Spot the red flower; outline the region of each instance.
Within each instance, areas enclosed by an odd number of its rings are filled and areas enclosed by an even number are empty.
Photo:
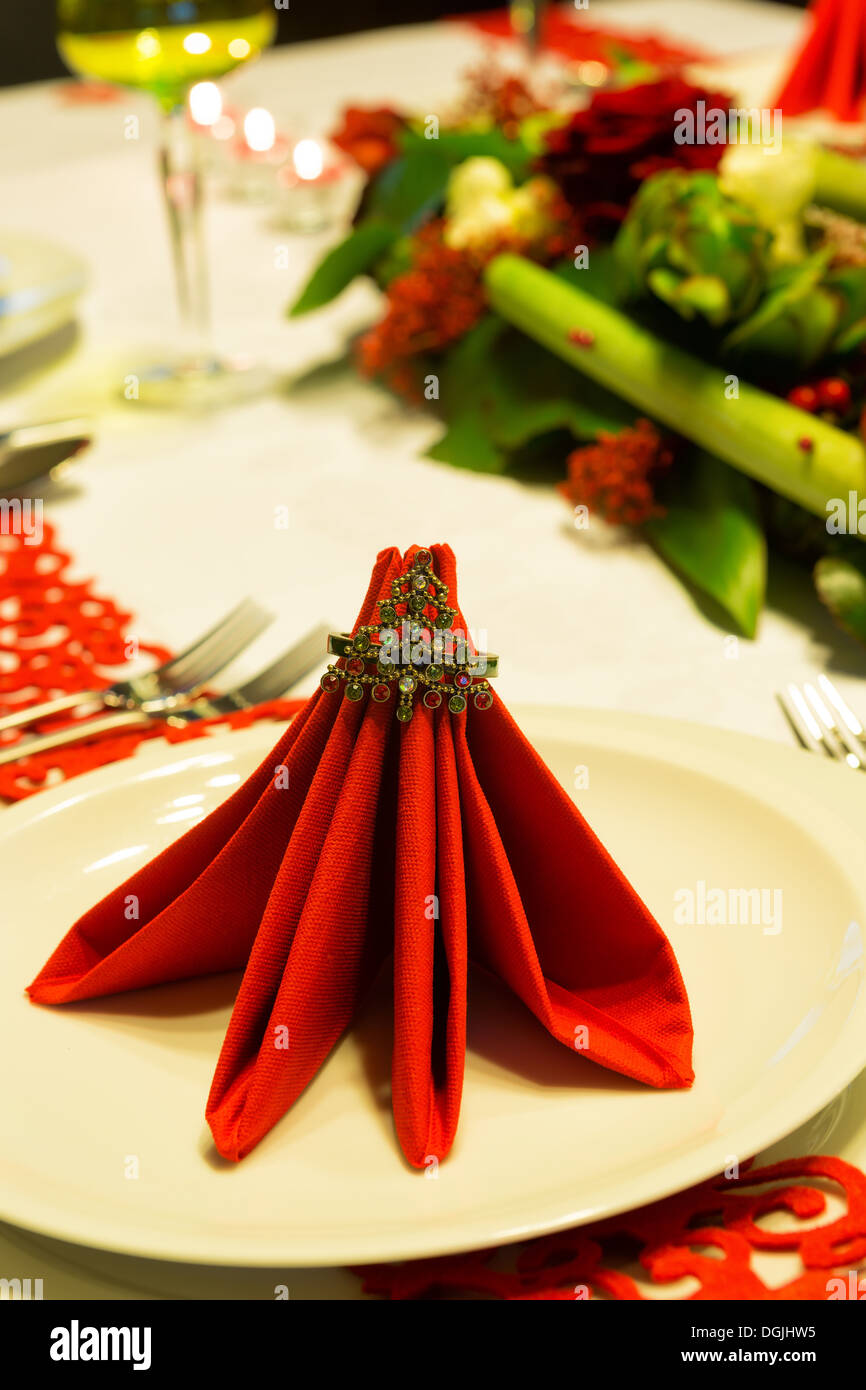
[[[361,369],[366,375],[383,377],[394,390],[412,400],[421,400],[419,357],[445,349],[467,333],[486,312],[487,302],[481,274],[488,261],[504,250],[515,250],[544,264],[560,259],[574,243],[577,234],[573,210],[555,189],[548,212],[551,229],[533,243],[506,232],[482,247],[451,248],[443,241],[443,220],[432,221],[421,228],[414,238],[410,269],[391,280],[386,289],[387,306],[384,318],[358,341],[358,356]]]
[[[627,428],[619,434],[600,432],[596,443],[574,450],[568,458],[569,478],[558,485],[558,491],[572,503],[584,504],[610,522],[636,526],[655,516],[663,515],[663,510],[655,500],[653,484],[659,473],[668,470],[674,460],[672,450],[649,420],[637,419],[634,428]]]
[[[416,236],[412,268],[391,280],[386,292],[387,306],[385,317],[359,341],[360,368],[368,375],[384,375],[401,394],[413,395],[414,372],[407,369],[407,360],[420,354],[438,351],[464,335],[480,318],[487,305],[480,277],[481,261],[467,251],[450,248],[442,241],[442,221],[428,223]]]
[[[568,124],[547,133],[547,151],[537,165],[559,183],[570,202],[590,219],[621,220],[641,180],[660,169],[670,167],[715,168],[724,151],[724,144],[676,144],[677,112],[695,110],[698,100],[704,100],[707,108],[729,109],[730,97],[696,88],[680,78],[669,77],[656,82],[597,92],[589,106],[575,114]]]
[[[399,153],[398,137],[405,125],[404,118],[390,108],[373,108],[347,107],[343,114],[343,123],[340,129],[330,137],[332,142],[352,157],[368,175],[373,175]]]

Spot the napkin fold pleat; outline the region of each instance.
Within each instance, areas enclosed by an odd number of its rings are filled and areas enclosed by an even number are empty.
[[[440,711],[435,714],[421,705],[401,739],[396,844],[396,890],[394,904],[394,1043],[392,1069],[393,1110],[399,1142],[409,1162],[419,1167],[448,1153],[456,1130],[462,1091],[465,1049],[467,972],[466,918],[460,809],[451,723]]]
[[[285,846],[284,829],[302,807],[317,760],[316,751],[336,712],[324,699],[313,701],[301,711],[264,763],[216,810],[90,909],[71,929],[28,989],[32,1001],[49,1004],[66,1003],[206,974],[242,968],[245,963]],[[276,769],[291,762],[295,774],[287,791],[275,789]]]
[[[390,912],[390,874],[383,883],[373,881],[374,845],[386,748],[394,730],[388,710],[343,701],[301,814],[297,820],[261,920],[222,1047],[206,1111],[217,1148],[227,1158],[240,1159],[255,1146],[298,1097],[345,1030],[392,945],[386,928]],[[387,902],[373,901],[381,891]]]
[[[456,738],[467,855],[471,933],[470,954],[501,977],[558,1040],[594,1061],[655,1087],[690,1085],[692,1028],[685,989],[672,949],[657,923],[554,777],[497,698],[486,719],[459,728]]]

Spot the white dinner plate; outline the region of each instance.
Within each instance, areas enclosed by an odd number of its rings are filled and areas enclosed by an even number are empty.
[[[434,1180],[405,1166],[394,1138],[388,1090],[390,1027],[387,980],[293,1109],[240,1166],[217,1157],[204,1121],[204,1105],[238,977],[191,981],[58,1009],[32,1006],[22,992],[76,916],[224,798],[267,752],[279,732],[272,724],[175,748],[151,743],[136,756],[19,803],[0,817],[3,891],[0,909],[0,1038],[3,1066],[0,1217],[62,1240],[163,1259],[236,1265],[330,1265],[412,1257],[485,1246],[595,1219],[686,1187],[773,1143],[828,1103],[866,1063],[866,1020],[861,927],[866,918],[864,781],[849,771],[774,744],[671,721],[595,711],[523,710],[519,721],[668,931],[682,967],[694,1014],[696,1083],[690,1091],[658,1092],[605,1071],[554,1042],[520,1003],[481,976],[472,977],[465,1094],[457,1141]],[[714,889],[741,903],[740,890],[764,890],[765,911],[743,925],[675,921],[690,892],[698,905]]]
[[[63,247],[40,237],[0,230],[0,357],[19,350],[56,330],[74,317],[78,297],[86,285],[87,271],[82,259]]]

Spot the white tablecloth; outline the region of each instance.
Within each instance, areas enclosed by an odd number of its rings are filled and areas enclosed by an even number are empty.
[[[376,552],[385,545],[449,541],[458,555],[462,607],[502,659],[501,694],[509,701],[595,705],[679,716],[786,740],[791,736],[772,696],[782,682],[825,668],[833,672],[855,706],[866,707],[864,652],[829,623],[804,574],[774,565],[758,641],[731,643],[648,547],[594,524],[580,533],[552,488],[462,472],[421,457],[437,426],[347,370],[298,389],[291,381],[312,364],[338,355],[348,333],[376,316],[376,294],[357,285],[337,304],[310,319],[288,322],[283,312],[329,239],[287,235],[263,209],[215,198],[207,216],[217,341],[222,350],[252,353],[280,376],[280,389],[261,399],[202,418],[157,412],[113,397],[141,346],[166,341],[172,331],[173,287],[152,155],[156,120],[147,100],[131,95],[100,106],[63,106],[52,83],[0,95],[0,165],[4,225],[55,238],[88,258],[93,276],[82,306],[80,338],[72,353],[50,371],[20,379],[14,362],[0,363],[0,424],[93,409],[97,440],[69,484],[48,498],[46,514],[87,573],[139,614],[139,634],[178,645],[245,592],[266,598],[279,608],[280,625],[244,663],[247,668],[321,617],[344,625],[354,618]],[[280,50],[225,82],[230,101],[269,106],[283,126],[323,132],[350,99],[435,112],[455,97],[460,72],[480,56],[480,39],[467,26],[441,25],[398,29]],[[730,0],[592,0],[593,20],[676,35],[729,55],[751,95],[774,80],[802,21],[801,11]],[[121,1274],[68,1273],[56,1250],[57,1289],[103,1298]],[[0,1234],[0,1263],[16,1264],[13,1236]],[[141,139],[124,139],[124,117],[141,116]],[[337,1276],[329,1291],[346,1296],[356,1285]],[[289,529],[275,528],[275,509],[288,506]],[[288,246],[290,270],[275,267],[280,246]]]
[[[288,322],[282,313],[328,240],[286,234],[265,209],[214,198],[208,218],[217,343],[225,350],[252,353],[280,375],[281,386],[272,396],[202,418],[186,418],[111,399],[142,347],[168,340],[174,330],[171,272],[153,167],[154,116],[148,101],[131,95],[99,107],[64,107],[51,83],[0,96],[4,221],[60,240],[89,259],[93,280],[83,302],[80,343],[60,367],[4,396],[0,422],[95,409],[96,442],[67,491],[48,500],[47,514],[83,567],[139,614],[142,633],[176,645],[246,591],[277,604],[282,623],[250,658],[250,664],[321,617],[342,624],[353,620],[375,553],[384,545],[449,540],[458,555],[463,610],[503,658],[499,690],[507,700],[599,705],[675,715],[786,739],[790,735],[772,697],[780,683],[827,666],[842,677],[866,669],[862,651],[833,627],[812,594],[808,576],[775,568],[758,641],[731,644],[649,548],[597,525],[575,532],[568,509],[550,488],[466,473],[421,457],[438,426],[347,371],[296,390],[291,377],[341,351],[348,331],[375,317],[376,294],[363,284],[313,318]],[[268,105],[284,125],[324,131],[347,100],[392,101],[428,112],[453,99],[460,74],[480,53],[480,40],[466,25],[409,27],[279,50],[225,83],[230,99]],[[599,0],[593,18],[675,33],[751,61],[762,75],[784,57],[780,41],[796,32],[802,16],[790,9],[729,2],[652,4]],[[141,115],[141,139],[124,139],[124,117]],[[288,506],[288,529],[275,528],[276,508]],[[289,247],[289,270],[275,268],[280,246]]]

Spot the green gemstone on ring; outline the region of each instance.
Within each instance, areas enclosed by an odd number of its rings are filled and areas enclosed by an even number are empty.
[[[465,697],[459,694],[453,694],[449,700],[449,710],[453,713],[458,714],[465,711],[467,703]]]
[[[361,699],[363,695],[363,687],[359,682],[351,681],[346,684],[346,697],[352,701],[357,701]]]
[[[391,603],[382,602],[379,606],[379,612],[381,621],[388,624],[393,623],[396,619],[396,610]]]
[[[427,680],[431,683],[437,683],[442,680],[443,672],[443,668],[440,666],[432,663],[427,670]]]
[[[362,632],[357,634],[353,640],[353,646],[356,651],[363,652],[369,648],[370,644],[370,638],[367,633]]]
[[[401,704],[397,706],[396,714],[398,719],[402,722],[408,722],[413,716],[413,708],[411,704]]]

